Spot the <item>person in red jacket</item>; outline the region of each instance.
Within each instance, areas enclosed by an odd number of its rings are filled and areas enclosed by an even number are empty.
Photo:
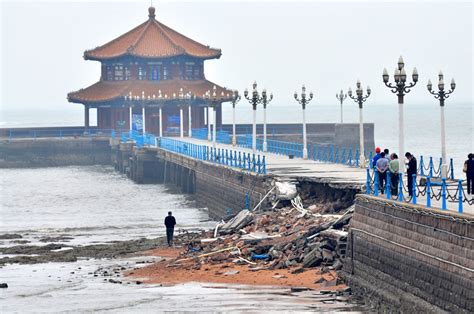
[[[172,212],[170,211],[169,210],[168,215],[165,219],[164,223],[166,227],[166,232],[168,245],[170,248],[173,244],[173,241],[174,227],[176,224],[176,220],[174,216],[172,216]]]

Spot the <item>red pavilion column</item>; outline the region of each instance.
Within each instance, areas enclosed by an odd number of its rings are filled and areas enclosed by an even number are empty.
[[[87,130],[89,127],[89,105],[85,105],[84,108],[84,126]]]

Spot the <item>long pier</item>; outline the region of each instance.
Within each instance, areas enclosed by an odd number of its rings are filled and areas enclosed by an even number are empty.
[[[112,156],[112,162],[118,171],[125,173],[137,183],[165,183],[175,185],[184,193],[194,194],[199,203],[208,208],[211,216],[221,218],[234,214],[244,208],[271,208],[277,199],[270,193],[277,182],[287,181],[295,185],[298,193],[306,194],[310,203],[331,204],[330,211],[339,212],[354,204],[354,212],[348,232],[348,247],[342,273],[352,287],[353,291],[382,311],[397,311],[438,312],[447,311],[472,313],[474,309],[474,216],[472,200],[466,199],[459,181],[447,179],[444,186],[438,178],[422,176],[417,182],[416,198],[407,196],[405,178],[401,184],[402,197],[379,192],[373,170],[359,168],[355,162],[355,153],[339,152],[337,159],[334,149],[332,157],[322,152],[310,161],[298,158],[298,148],[272,146],[273,152],[257,152],[255,156],[245,141],[236,146],[217,142],[215,148],[206,140],[194,138],[158,138],[154,136],[119,135],[111,133],[109,136],[4,140],[0,146],[0,165],[21,165],[24,158],[28,166],[30,159],[34,158],[33,166],[52,166],[104,162],[104,155]]]

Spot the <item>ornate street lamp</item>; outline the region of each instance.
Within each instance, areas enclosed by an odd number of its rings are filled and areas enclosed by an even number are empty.
[[[438,77],[439,77],[438,86],[438,91],[432,91],[432,85],[431,80],[428,80],[427,88],[430,93],[437,99],[439,99],[441,116],[441,139],[442,159],[441,174],[442,178],[447,178],[447,162],[445,136],[445,118],[444,111],[445,99],[449,98],[449,95],[455,90],[456,84],[454,78],[451,81],[450,85],[451,89],[447,91],[445,90],[443,73],[440,70]]]
[[[305,112],[306,106],[312,99],[313,97],[313,93],[311,92],[309,93],[309,97],[307,97],[306,92],[306,88],[303,84],[302,88],[302,92],[300,98],[298,97],[298,93],[296,92],[294,93],[294,97],[297,102],[302,105],[303,121],[303,159],[308,159],[307,141],[306,122]]]
[[[235,146],[236,146],[237,143],[236,138],[236,133],[235,114],[235,105],[241,100],[241,96],[239,94],[237,90],[235,90],[232,95],[231,102],[232,102],[233,114],[233,126],[232,131],[233,129],[232,141],[232,145]]]
[[[371,94],[371,90],[369,86],[367,86],[367,93],[364,97],[363,92],[364,94],[360,81],[358,80],[356,84],[356,95],[353,96],[351,88],[349,87],[347,95],[356,102],[359,106],[359,142],[360,140],[359,147],[359,165],[361,168],[365,168],[365,163],[364,140],[364,136],[363,113],[363,104]]]
[[[256,152],[256,113],[257,105],[262,102],[262,98],[257,90],[257,84],[255,81],[252,86],[253,87],[252,92],[252,94],[249,98],[249,94],[248,89],[245,89],[244,94],[244,96],[249,102],[252,106],[253,110],[253,117],[252,138],[252,148],[254,155]]]
[[[347,94],[344,94],[342,88],[339,94],[336,94],[336,98],[340,101],[340,109],[341,107],[340,114],[341,114],[340,121],[341,125],[343,122],[343,103],[346,98],[347,98]]]
[[[398,95],[399,113],[399,155],[403,157],[405,153],[404,148],[404,114],[403,110],[404,96],[411,91],[411,88],[415,86],[418,80],[418,73],[416,67],[413,70],[412,76],[413,82],[408,84],[406,83],[407,75],[404,67],[405,65],[401,55],[394,73],[394,84],[389,83],[389,76],[386,68],[385,67],[382,75],[384,84],[394,93]],[[405,171],[405,163],[401,163],[399,171],[402,173]]]
[[[263,115],[264,120],[263,129],[264,138],[263,141],[263,152],[266,152],[267,150],[267,137],[266,118],[266,108],[273,98],[273,94],[271,92],[269,96],[267,96],[267,92],[266,89],[263,89],[262,94]]]
[[[224,98],[223,92],[220,99],[217,98],[217,94],[216,90],[217,90],[216,86],[213,86],[213,91],[208,90],[203,96],[203,98],[207,100],[209,104],[209,106],[213,108],[214,121],[213,124],[213,137],[212,135],[213,146],[214,150],[216,147],[216,130],[217,118],[216,109],[218,105],[222,100]],[[210,123],[209,116],[208,114],[208,123]]]

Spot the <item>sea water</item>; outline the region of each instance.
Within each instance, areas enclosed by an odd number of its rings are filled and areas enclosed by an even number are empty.
[[[168,211],[172,211],[177,220],[177,228],[191,230],[212,228],[216,223],[208,218],[207,209],[198,207],[192,199],[177,193],[163,185],[138,185],[109,166],[77,166],[72,167],[25,169],[0,169],[0,233],[17,233],[30,242],[24,245],[45,245],[40,239],[47,237],[67,236],[70,240],[59,243],[81,245],[145,237],[150,238],[165,234],[163,221]],[[0,307],[2,313],[21,312],[107,312],[140,313],[170,311],[299,311],[338,310],[353,311],[361,308],[357,305],[304,294],[291,292],[289,288],[257,287],[234,285],[187,283],[173,286],[141,285],[118,278],[123,284],[108,283],[108,278],[96,277],[92,274],[100,267],[127,266],[135,267],[152,258],[139,256],[114,259],[80,259],[76,262],[66,263],[47,263],[28,265],[7,265],[0,268],[0,281],[8,284],[8,289],[0,289]],[[9,240],[0,240],[0,246],[18,245]]]

